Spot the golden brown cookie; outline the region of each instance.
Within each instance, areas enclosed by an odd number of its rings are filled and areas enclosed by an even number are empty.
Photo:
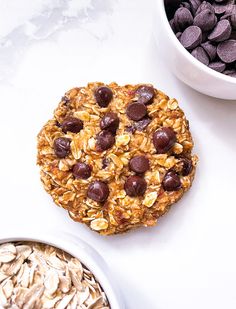
[[[75,88],[67,92],[55,110],[53,118],[45,124],[38,136],[38,158],[37,162],[41,171],[41,179],[47,192],[51,195],[56,204],[68,210],[72,219],[86,224],[93,230],[105,235],[119,233],[141,226],[152,226],[156,224],[158,218],[164,214],[191,186],[194,176],[197,158],[191,154],[193,143],[188,123],[183,112],[175,99],[171,99],[151,85],[130,85],[120,86],[115,83],[107,85],[100,83],[89,83],[87,87]]]

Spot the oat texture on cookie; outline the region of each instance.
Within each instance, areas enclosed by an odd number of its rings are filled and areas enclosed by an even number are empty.
[[[192,154],[193,142],[189,128],[189,124],[176,99],[172,99],[151,85],[130,85],[120,86],[114,82],[108,85],[101,83],[89,83],[86,87],[74,88],[67,92],[62,98],[52,117],[43,127],[38,136],[38,155],[37,160],[41,173],[41,179],[45,189],[52,197],[56,204],[66,209],[73,220],[84,223],[93,230],[105,235],[120,233],[141,226],[151,226],[155,225],[159,217],[168,211],[171,205],[181,198],[184,193],[190,188],[194,177],[197,160],[196,156]]]

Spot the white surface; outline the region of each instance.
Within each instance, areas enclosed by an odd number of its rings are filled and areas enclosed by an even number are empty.
[[[207,97],[192,90],[180,82],[165,68],[165,64],[160,58],[152,35],[153,25],[151,19],[154,7],[152,1],[130,0],[53,1],[45,0],[40,1],[22,0],[0,0],[1,39],[0,44],[0,86],[1,104],[0,121],[1,143],[0,151],[1,173],[1,218],[0,233],[6,229],[16,231],[21,225],[33,230],[36,225],[43,231],[47,227],[59,231],[64,230],[78,235],[97,249],[113,270],[117,281],[123,293],[128,309],[210,309],[236,309],[236,249],[235,245],[236,223],[235,181],[236,169],[235,157],[236,145],[235,137],[236,127],[236,102],[227,102]],[[56,207],[41,186],[36,161],[36,136],[42,125],[51,115],[64,91],[74,86],[85,85],[87,81],[95,80],[125,82],[151,82],[171,96],[178,98],[190,122],[196,146],[194,151],[201,157],[195,181],[191,190],[154,228],[140,229],[125,235],[110,237],[101,237],[84,226],[70,220],[65,211]]]
[[[29,234],[27,229],[18,228],[17,238],[13,230],[10,234],[7,230],[5,234],[2,230],[0,244],[2,243],[18,241],[29,241],[40,242],[52,245],[57,248],[61,249],[68,253],[77,258],[93,273],[95,277],[101,285],[109,301],[110,306],[114,309],[124,309],[124,304],[123,299],[118,289],[106,264],[99,254],[90,246],[77,236],[76,237],[71,234],[52,231],[50,229],[43,232],[41,230],[35,229]]]
[[[154,34],[157,40],[158,48],[170,70],[181,80],[185,83],[201,93],[222,99],[236,100],[236,79],[217,72],[209,68],[193,57],[192,57],[190,53],[182,47],[171,28],[167,19],[164,6],[164,0],[156,0],[155,21],[155,25]]]

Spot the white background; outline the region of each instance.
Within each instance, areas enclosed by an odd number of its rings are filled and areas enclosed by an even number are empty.
[[[235,158],[236,144],[236,101],[227,102],[207,97],[194,91],[177,80],[165,67],[161,60],[152,34],[154,25],[152,20],[155,1],[126,0],[0,0],[0,166],[1,214],[0,233],[4,230],[16,230],[24,226],[30,230],[37,226],[43,231],[47,227],[76,234],[95,247],[101,254],[110,266],[123,294],[128,309],[210,309],[236,309],[236,203],[235,199],[236,185],[236,162]],[[102,237],[83,226],[70,220],[65,211],[53,205],[51,198],[44,191],[39,180],[39,174],[36,165],[36,136],[42,126],[51,116],[54,109],[65,91],[75,86],[85,85],[89,81],[128,83],[150,82],[170,95],[177,98],[190,121],[192,133],[195,140],[195,151],[200,159],[195,181],[191,190],[154,228],[140,229],[121,236]]]

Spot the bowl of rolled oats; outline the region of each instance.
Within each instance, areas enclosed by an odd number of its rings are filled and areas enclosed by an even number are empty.
[[[85,242],[71,235],[65,235],[55,236],[50,233],[44,236],[37,237],[24,233],[17,237],[11,236],[1,237],[0,242],[0,308],[24,309],[28,308],[37,309],[41,308],[46,309],[55,308],[62,309],[66,308],[70,309],[74,308],[89,309],[120,309],[124,308],[122,300],[111,276],[108,268],[104,261],[98,253]]]

